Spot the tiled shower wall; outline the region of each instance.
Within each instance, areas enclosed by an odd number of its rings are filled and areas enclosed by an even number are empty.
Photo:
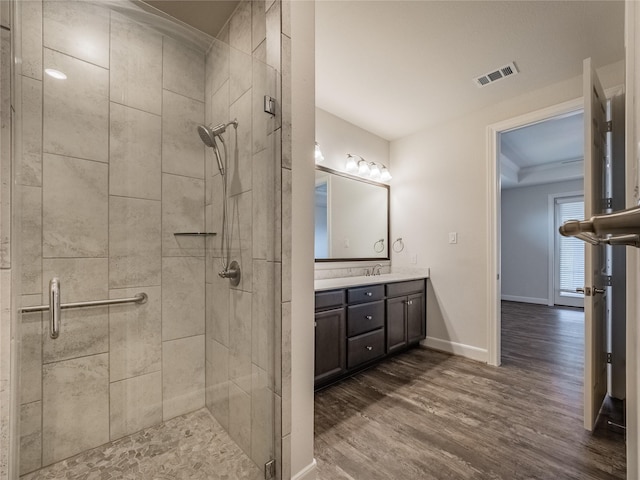
[[[204,149],[194,129],[205,118],[205,53],[90,2],[22,1],[23,168],[18,172],[22,193],[23,304],[43,304],[51,277],[61,278],[63,302],[128,297],[143,291],[150,297],[145,305],[129,305],[64,311],[59,339],[50,340],[48,323],[41,313],[24,315],[21,379],[21,472],[24,473],[205,405],[205,247],[203,238],[175,238],[174,232],[204,231],[205,192]],[[54,68],[68,74],[64,81],[41,75],[43,68]]]

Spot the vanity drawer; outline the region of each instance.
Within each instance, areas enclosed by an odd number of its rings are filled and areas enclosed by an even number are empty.
[[[349,304],[369,302],[380,300],[384,298],[384,285],[370,285],[368,286],[351,288],[347,290],[347,298]]]
[[[319,292],[315,293],[315,310],[320,310],[344,305],[344,290],[334,290],[332,291],[327,291]]]
[[[391,283],[386,285],[387,297],[401,296],[413,293],[418,293],[424,291],[424,280],[416,280],[403,282]]]
[[[384,329],[380,329],[355,337],[349,338],[347,342],[347,368],[353,368],[382,356],[385,354],[385,344]]]
[[[347,336],[350,337],[383,327],[385,311],[383,300],[374,302],[358,305],[348,307],[347,326]]]

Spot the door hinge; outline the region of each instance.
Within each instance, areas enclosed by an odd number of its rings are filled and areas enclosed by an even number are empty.
[[[276,114],[276,100],[268,95],[264,95],[264,112],[275,116]]]
[[[606,197],[608,198],[603,198],[602,204],[602,208],[605,209],[611,209],[613,206],[613,199],[610,197]]]
[[[611,352],[607,352],[607,363],[610,364],[612,363],[612,354]]]
[[[608,132],[612,132],[612,121],[607,121],[606,124],[606,131]]]
[[[265,480],[269,480],[275,478],[276,474],[276,465],[275,460],[271,460],[265,464],[264,469]]]

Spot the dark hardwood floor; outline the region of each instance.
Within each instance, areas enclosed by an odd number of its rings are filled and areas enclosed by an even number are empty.
[[[548,479],[553,480],[624,479],[626,467],[624,436],[606,427],[606,420],[592,434],[584,430],[582,417],[583,311],[576,309],[503,302],[502,339],[502,367],[496,367],[430,350],[418,348],[394,357],[367,371],[317,393],[315,403],[315,454],[318,464],[318,480],[505,479]]]

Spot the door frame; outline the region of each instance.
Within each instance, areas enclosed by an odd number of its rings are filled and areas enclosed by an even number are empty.
[[[555,229],[556,221],[556,202],[557,198],[574,197],[582,196],[584,201],[584,191],[574,191],[572,192],[548,194],[548,219],[549,223],[548,238],[548,293],[547,306],[555,306],[555,296],[556,276],[555,265],[557,245],[556,244],[556,233]]]
[[[582,96],[562,103],[531,112],[496,123],[487,126],[487,171],[489,172],[487,189],[488,235],[488,259],[487,304],[488,308],[487,315],[488,320],[487,339],[487,364],[499,367],[501,363],[501,284],[500,276],[501,270],[501,227],[500,223],[501,215],[500,148],[499,134],[517,128],[541,122],[560,116],[570,114],[583,108]]]

